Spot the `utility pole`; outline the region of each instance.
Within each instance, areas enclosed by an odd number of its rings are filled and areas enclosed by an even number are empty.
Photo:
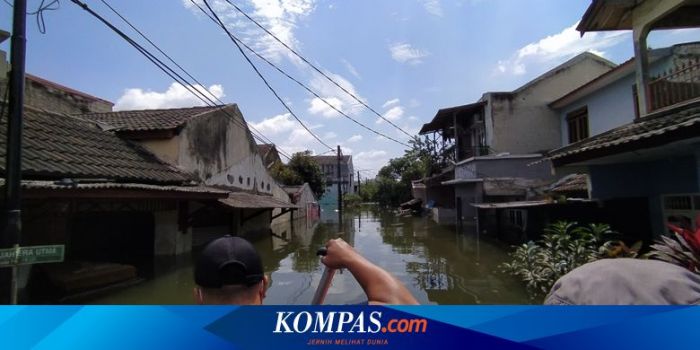
[[[338,209],[339,223],[342,223],[343,201],[343,197],[341,184],[342,180],[341,169],[341,162],[342,158],[341,149],[339,145],[337,147],[337,180],[338,202]]]
[[[7,130],[5,170],[6,174],[5,195],[6,200],[5,207],[6,211],[5,224],[2,240],[2,246],[18,248],[21,236],[21,148],[25,79],[26,27],[26,11],[27,5],[26,0],[15,0],[13,7],[13,26],[11,42],[11,69],[9,83],[9,113]],[[17,265],[12,266],[10,304],[17,304]]]
[[[358,187],[357,191],[358,193],[356,194],[360,195],[361,189],[361,187],[360,172],[358,169],[357,173],[357,177]]]

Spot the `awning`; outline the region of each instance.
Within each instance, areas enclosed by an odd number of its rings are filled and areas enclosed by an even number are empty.
[[[484,209],[510,209],[523,208],[544,206],[553,205],[579,204],[583,204],[585,203],[589,204],[595,202],[593,200],[578,198],[570,198],[563,202],[557,202],[551,199],[531,201],[517,201],[511,202],[489,203],[471,203],[470,205],[477,208]]]
[[[453,122],[453,114],[456,113],[475,112],[481,110],[486,103],[487,102],[484,101],[460,106],[441,109],[436,113],[434,118],[428,123],[424,124],[418,134],[423,134],[433,132],[444,129],[451,125]]]
[[[471,205],[478,208],[483,209],[499,209],[518,208],[533,207],[547,205],[555,203],[550,200],[540,200],[538,201],[519,201],[513,202],[491,203],[472,203]]]
[[[484,178],[475,178],[473,179],[455,179],[441,182],[442,185],[455,185],[459,184],[476,183],[484,182]]]
[[[263,209],[270,208],[268,209],[281,208],[298,208],[298,206],[292,203],[285,202],[271,196],[259,195],[243,192],[235,192],[229,194],[228,198],[219,199],[219,202],[230,207],[246,209]]]
[[[137,183],[124,183],[96,180],[73,180],[68,179],[59,181],[41,180],[22,180],[21,184],[25,197],[30,198],[83,198],[138,199],[144,198],[149,199],[209,199],[226,198],[228,191],[202,186],[191,186],[157,185]],[[0,187],[5,187],[5,179],[0,177]]]

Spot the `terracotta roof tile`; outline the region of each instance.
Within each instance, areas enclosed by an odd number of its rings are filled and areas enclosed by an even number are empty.
[[[131,181],[151,183],[181,183],[190,181],[192,178],[158,159],[152,154],[139,146],[122,139],[110,132],[101,130],[95,123],[77,118],[26,107],[24,117],[22,160],[22,168],[25,177],[46,179],[65,178],[102,178],[120,181]],[[3,119],[0,123],[0,172],[4,173],[5,161],[7,117]]]
[[[196,117],[213,111],[225,108],[225,106],[202,106],[196,107],[165,109],[139,110],[96,113],[80,114],[80,118],[92,120],[111,126],[112,130],[119,131],[171,130],[177,128],[184,124],[189,120]]]

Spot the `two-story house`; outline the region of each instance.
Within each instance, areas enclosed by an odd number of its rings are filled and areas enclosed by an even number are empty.
[[[614,70],[552,104],[561,114],[563,147],[549,153],[549,157],[557,173],[584,172],[589,175],[591,197],[603,203],[611,218],[618,218],[612,224],[625,234],[646,240],[665,232],[665,222],[672,221],[694,224],[700,209],[700,91],[700,46],[696,43],[679,45],[659,50],[647,50],[646,39],[651,30],[693,27],[700,26],[698,1],[667,0],[663,1],[644,0],[633,2],[594,0],[585,13],[577,30],[583,32],[613,30],[632,30],[636,57]]]
[[[426,179],[427,202],[449,203],[449,199],[444,198],[447,191],[452,192],[455,215],[451,223],[474,230],[484,230],[487,222],[494,223],[511,217],[523,217],[513,210],[499,211],[487,208],[478,210],[479,203],[522,201],[533,196],[533,189],[547,185],[555,180],[547,162],[528,165],[542,159],[544,152],[561,146],[561,131],[559,114],[548,106],[553,101],[615,67],[613,63],[591,53],[582,53],[511,92],[489,92],[484,94],[479,101],[466,105],[440,109],[432,120],[421,128],[420,135],[432,134],[437,149],[447,155],[448,162],[454,165],[453,178],[449,178],[449,174],[440,174],[442,180]],[[446,208],[433,209],[435,217],[442,221],[450,217],[439,213]],[[527,225],[522,220],[509,220],[522,229]],[[431,193],[437,193],[441,198],[431,198]],[[479,222],[480,213],[485,217]]]

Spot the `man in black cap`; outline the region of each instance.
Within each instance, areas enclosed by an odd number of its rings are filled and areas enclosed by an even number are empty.
[[[196,261],[194,299],[199,304],[224,304],[257,305],[262,304],[268,280],[264,273],[260,256],[250,242],[242,238],[228,235],[210,242],[204,249]],[[415,299],[403,284],[388,272],[367,260],[341,238],[330,240],[326,243],[327,253],[321,261],[327,266],[336,269],[344,268],[351,272],[366,293],[369,304],[418,304]]]
[[[251,243],[242,238],[227,235],[210,242],[203,250],[198,257],[195,268],[195,278],[194,299],[199,304],[228,304],[251,305],[262,304],[268,282],[267,275],[265,277],[261,258]]]

